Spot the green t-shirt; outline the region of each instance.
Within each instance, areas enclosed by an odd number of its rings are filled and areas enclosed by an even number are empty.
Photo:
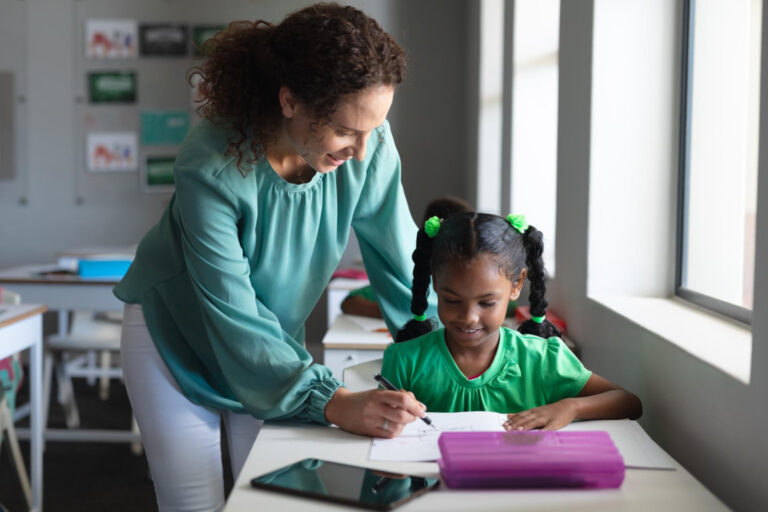
[[[524,335],[502,326],[497,352],[489,368],[480,376],[470,380],[465,377],[454,361],[445,342],[444,329],[437,330],[415,339],[391,345],[385,351],[382,372],[396,387],[411,391],[432,412],[457,412],[483,410],[504,413],[514,413],[555,402],[565,398],[577,396],[589,378],[591,374],[558,337],[545,339],[532,335]]]
[[[368,285],[355,289],[351,290],[348,295],[348,297],[359,296],[372,302],[377,302],[377,300],[372,286]]]

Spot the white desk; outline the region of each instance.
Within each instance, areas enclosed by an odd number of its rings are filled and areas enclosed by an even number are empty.
[[[383,357],[383,352],[393,340],[386,328],[384,320],[344,314],[339,314],[323,337],[324,364],[330,368],[336,378],[341,379],[344,368],[360,363]],[[361,322],[378,328],[379,330],[370,330],[361,326]]]
[[[29,371],[31,415],[30,422],[30,445],[31,451],[30,464],[32,499],[32,510],[42,511],[43,465],[42,384],[42,315],[46,310],[46,306],[34,305],[1,305],[0,310],[0,359],[24,350],[30,349]]]
[[[58,311],[58,334],[65,334],[69,331],[68,313],[72,310],[89,310],[115,312],[123,311],[123,303],[112,294],[113,287],[119,282],[120,278],[82,278],[76,275],[40,275],[41,271],[53,269],[57,265],[50,264],[44,265],[39,264],[14,267],[0,270],[0,285],[19,293],[24,302],[45,303],[49,309]],[[123,431],[72,429],[45,429],[45,439],[56,441],[85,441],[92,440],[110,442],[129,442],[134,443],[140,441],[140,435],[129,430]],[[25,429],[18,429],[19,438],[26,438],[30,433]]]
[[[91,278],[85,279],[75,275],[41,275],[40,271],[52,269],[55,265],[46,265],[38,264],[14,267],[0,270],[0,286],[4,286],[20,294],[24,303],[42,303],[47,305],[49,309],[59,311],[59,333],[66,333],[68,325],[67,314],[70,310],[122,311],[124,305],[112,294],[112,288],[119,282],[119,278],[107,278],[101,279]]]
[[[683,512],[721,511],[729,509],[682,467],[677,464],[675,471],[628,469],[623,484],[619,489],[601,490],[524,490],[462,491],[443,488],[415,499],[402,506],[403,512],[414,511],[533,511],[563,510],[568,512],[625,511],[645,512],[654,510]],[[359,465],[391,472],[438,477],[437,463],[421,463],[375,462],[367,460],[371,438],[354,435],[333,427],[306,425],[265,424],[248,457],[225,506],[225,512],[249,512],[255,510],[310,511],[336,511],[342,508],[338,505],[250,488],[250,479],[308,457]]]

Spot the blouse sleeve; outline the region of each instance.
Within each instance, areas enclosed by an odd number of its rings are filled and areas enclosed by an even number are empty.
[[[417,228],[412,219],[401,183],[401,162],[387,122],[380,128],[382,140],[371,160],[361,198],[354,215],[353,226],[358,239],[364,264],[381,310],[390,332],[396,332],[413,316],[410,312],[412,275],[413,269],[412,254],[415,248]],[[429,298],[428,316],[437,319],[435,299],[433,293]]]
[[[576,397],[592,374],[564,343],[558,337],[552,337],[546,340],[547,346],[543,364],[542,374],[543,380],[542,385],[546,395],[547,403],[553,403],[565,398]]]
[[[331,375],[331,371],[325,366],[312,364],[312,358],[305,348],[282,329],[278,317],[259,300],[249,278],[250,267],[239,241],[238,232],[239,210],[237,197],[223,184],[206,173],[191,169],[176,168],[176,201],[178,205],[181,243],[186,266],[198,300],[199,311],[192,313],[201,315],[212,350],[232,392],[250,414],[263,419],[291,417],[327,424],[324,414],[325,406],[341,383]],[[272,283],[272,286],[296,286],[296,283]]]

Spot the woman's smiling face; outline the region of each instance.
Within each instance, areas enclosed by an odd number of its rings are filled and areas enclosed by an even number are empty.
[[[505,318],[509,300],[514,300],[519,296],[525,276],[524,272],[514,283],[505,275],[497,262],[488,254],[481,254],[470,259],[447,262],[437,269],[433,277],[434,286],[438,299],[438,315],[445,328],[445,338],[450,347],[475,348],[489,342],[493,343],[497,341],[500,328]]]
[[[295,99],[287,89],[281,89],[281,103],[288,136],[293,149],[314,170],[321,173],[328,173],[334,171],[347,160],[354,158],[361,161],[365,158],[368,139],[376,128],[382,125],[385,121],[394,97],[394,87],[383,85],[369,87],[342,100],[328,121],[319,120],[303,105]]]

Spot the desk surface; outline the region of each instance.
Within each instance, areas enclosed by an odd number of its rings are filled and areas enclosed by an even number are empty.
[[[112,294],[112,289],[120,279],[116,277],[108,278],[82,278],[76,275],[40,275],[41,271],[53,269],[57,265],[27,265],[0,269],[0,285],[19,293],[24,302],[45,304],[52,310],[64,311],[81,309],[99,311],[121,311],[124,305]],[[60,332],[66,332],[67,328],[62,328]]]
[[[30,304],[16,305],[6,305],[0,304],[0,328],[9,326],[20,321],[30,317],[44,313],[48,309],[43,305]]]
[[[680,511],[717,511],[728,510],[720,501],[676,462],[676,470],[653,470],[627,469],[625,480],[619,489],[601,490],[521,490],[463,491],[444,488],[418,498],[397,509],[404,512],[426,510],[452,511],[493,510],[539,511],[562,510],[570,512],[671,510]],[[307,499],[297,498],[251,488],[249,484],[250,479],[307,457],[336,461],[399,473],[438,477],[437,463],[409,462],[379,462],[367,460],[371,438],[354,435],[333,427],[287,424],[266,424],[259,435],[227,501],[225,512],[242,512],[254,510],[284,510],[323,511],[340,510],[337,505]]]
[[[384,350],[394,340],[387,330],[384,320],[357,316],[353,315],[341,314],[334,321],[324,336],[322,341],[324,349],[352,349],[375,350]]]
[[[10,284],[63,285],[109,285],[114,286],[120,281],[121,277],[87,278],[83,278],[75,274],[41,274],[58,268],[56,265],[46,264],[34,264],[0,269],[0,284],[6,285]]]

